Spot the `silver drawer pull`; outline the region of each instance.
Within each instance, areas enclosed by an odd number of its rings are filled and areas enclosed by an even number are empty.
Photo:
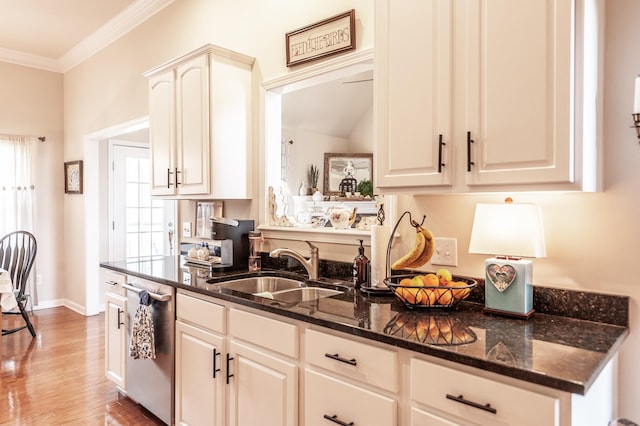
[[[105,285],[106,284],[113,286],[117,285],[118,283],[116,281],[110,280],[109,281],[105,281]]]
[[[149,297],[157,301],[164,302],[170,301],[172,298],[171,294],[167,294],[161,295],[152,292],[148,292]],[[134,292],[138,294],[144,289],[141,289],[131,286],[127,284],[122,284],[123,288]]]
[[[464,399],[463,395],[456,396],[448,394],[446,394],[446,398],[466,405],[496,414],[497,410],[488,403],[484,405],[471,401]]]
[[[325,357],[326,357],[345,363],[355,366],[357,365],[357,363],[356,359],[348,359],[340,357],[337,353],[335,354],[325,353]]]

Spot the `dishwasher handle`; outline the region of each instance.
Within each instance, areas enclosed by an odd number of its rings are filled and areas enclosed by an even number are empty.
[[[156,293],[150,292],[148,292],[149,297],[157,301],[162,302],[166,302],[171,300],[173,295],[169,294],[165,294],[161,295]],[[134,292],[138,294],[143,290],[133,286],[126,284],[122,284],[122,287],[126,289]]]

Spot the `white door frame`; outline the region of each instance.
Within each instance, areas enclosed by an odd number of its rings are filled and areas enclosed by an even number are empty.
[[[123,123],[118,124],[84,136],[84,163],[83,172],[84,176],[85,218],[85,315],[94,315],[104,310],[104,306],[100,302],[100,293],[102,288],[99,277],[99,265],[100,261],[108,258],[108,139],[127,133],[147,128],[149,127],[149,117],[145,116]]]

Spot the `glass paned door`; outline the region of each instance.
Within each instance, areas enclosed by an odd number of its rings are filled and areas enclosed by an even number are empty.
[[[149,259],[160,256],[173,254],[175,223],[175,201],[157,199],[150,197],[150,168],[149,151],[148,147],[112,144],[112,180],[111,202],[112,222],[112,229],[111,260],[130,260]]]

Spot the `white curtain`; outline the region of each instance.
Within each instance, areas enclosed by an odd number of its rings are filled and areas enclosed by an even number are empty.
[[[37,237],[35,226],[36,197],[35,176],[37,161],[37,154],[39,141],[36,137],[4,135],[0,135],[0,237],[17,230],[24,230],[32,233]],[[37,259],[30,275],[30,280],[28,292],[32,297],[32,302],[37,304],[36,288],[34,284],[37,273]]]

